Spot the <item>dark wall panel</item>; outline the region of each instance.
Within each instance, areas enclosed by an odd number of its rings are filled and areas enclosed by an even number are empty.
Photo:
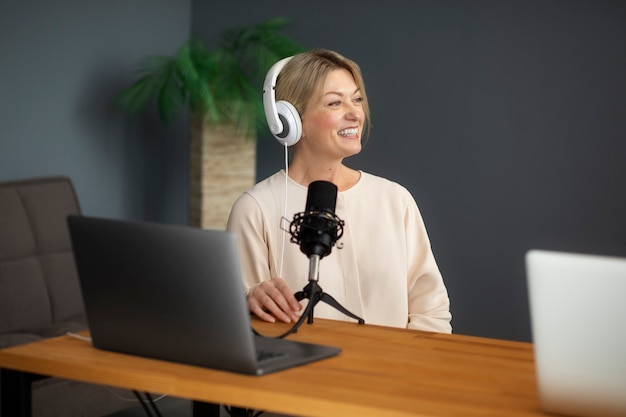
[[[135,218],[186,223],[186,120],[165,129],[153,116],[131,120],[113,107],[113,98],[135,79],[138,61],[147,55],[173,53],[190,32],[191,20],[191,1],[152,0],[89,2],[74,0],[59,2],[40,0],[0,2],[0,181],[47,175],[68,175],[75,183],[84,213],[112,217]]]
[[[401,182],[413,193],[423,212],[437,258],[451,294],[454,332],[520,340],[531,340],[523,260],[527,249],[537,247],[626,256],[626,24],[626,3],[619,1],[416,1],[378,2],[336,1],[296,2],[236,0],[218,5],[194,1],[192,29],[210,41],[221,29],[235,24],[256,22],[274,16],[290,16],[294,23],[289,32],[307,47],[331,47],[361,63],[373,112],[374,130],[362,153],[347,162],[351,165]],[[282,166],[282,148],[263,133],[259,143],[258,179],[271,174]]]

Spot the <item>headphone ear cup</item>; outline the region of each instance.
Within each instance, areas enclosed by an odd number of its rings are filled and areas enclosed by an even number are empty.
[[[281,133],[274,135],[279,142],[284,145],[291,146],[298,142],[302,135],[302,123],[298,112],[292,104],[286,101],[282,100],[276,102],[276,105],[278,116],[283,125],[283,129]]]

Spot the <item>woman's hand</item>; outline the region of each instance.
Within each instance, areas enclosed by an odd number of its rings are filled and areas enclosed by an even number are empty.
[[[299,318],[296,312],[301,310],[302,307],[285,281],[279,277],[275,277],[268,281],[265,281],[251,288],[248,292],[247,299],[249,310],[263,320],[269,322],[274,322],[278,319],[287,323],[296,322]]]

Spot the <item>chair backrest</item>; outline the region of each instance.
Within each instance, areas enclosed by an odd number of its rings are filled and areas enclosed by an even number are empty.
[[[79,203],[71,180],[64,177],[48,177],[0,183],[0,334],[15,333],[34,333],[46,338],[55,334],[40,334],[54,332],[55,324],[74,319],[80,319],[85,315],[66,221],[67,214],[80,214]]]

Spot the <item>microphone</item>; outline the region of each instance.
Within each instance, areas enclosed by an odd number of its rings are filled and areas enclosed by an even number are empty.
[[[303,289],[293,294],[298,302],[305,298],[309,299],[307,306],[293,329],[288,332],[295,331],[306,317],[309,324],[313,323],[314,314],[313,308],[321,300],[336,309],[363,324],[364,320],[349,311],[330,295],[324,293],[318,284],[319,276],[319,266],[321,258],[331,253],[332,248],[336,242],[343,234],[344,221],[338,218],[334,213],[337,199],[337,186],[327,181],[316,181],[309,184],[305,211],[295,214],[290,226],[291,242],[299,244],[301,250],[309,259],[309,272],[308,283]]]
[[[318,260],[331,253],[332,248],[336,242],[343,234],[344,221],[338,218],[335,213],[337,194],[337,185],[327,181],[316,181],[309,184],[305,211],[295,214],[290,226],[291,242],[299,245],[302,252],[310,258],[315,255]]]

